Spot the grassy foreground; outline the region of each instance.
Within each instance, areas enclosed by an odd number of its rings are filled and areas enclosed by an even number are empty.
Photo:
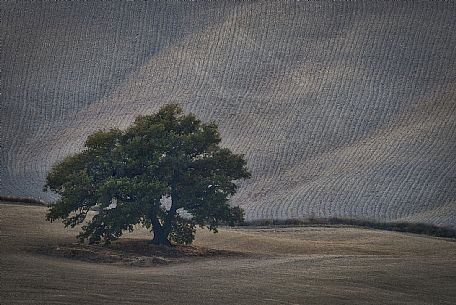
[[[44,247],[56,249],[63,245],[72,245],[78,230],[67,230],[59,223],[44,222],[45,207],[8,204],[0,204],[0,304],[7,304],[456,304],[456,243],[450,240],[404,233],[342,227],[280,227],[223,229],[216,235],[203,231],[198,232],[195,249],[209,249],[222,255],[179,256],[179,260],[164,264],[127,264],[116,262],[104,262],[76,259],[38,251]],[[145,230],[139,230],[126,236],[120,243],[141,243],[150,236]],[[242,255],[223,255],[224,253],[242,253]]]

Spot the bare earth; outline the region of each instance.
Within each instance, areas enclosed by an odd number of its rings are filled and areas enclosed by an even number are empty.
[[[203,257],[187,257],[164,264],[145,264],[105,263],[66,258],[61,256],[39,253],[36,249],[55,248],[59,245],[74,243],[77,230],[65,230],[60,223],[44,222],[46,207],[8,204],[0,204],[0,304],[235,304],[456,304],[456,245],[454,241],[417,235],[352,228],[270,228],[222,229],[218,235],[200,230],[195,246],[219,250],[220,255],[210,255]],[[149,237],[146,231],[141,230],[127,235],[125,241],[139,241]],[[241,255],[225,255],[227,251],[241,252]]]

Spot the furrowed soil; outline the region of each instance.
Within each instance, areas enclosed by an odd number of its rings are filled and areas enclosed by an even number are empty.
[[[403,233],[344,227],[249,228],[221,229],[217,235],[200,230],[193,247],[178,247],[169,251],[148,244],[149,233],[144,230],[137,230],[108,247],[81,245],[75,243],[78,229],[64,229],[62,224],[44,222],[46,207],[11,204],[0,204],[0,304],[377,304],[456,304],[456,241]]]

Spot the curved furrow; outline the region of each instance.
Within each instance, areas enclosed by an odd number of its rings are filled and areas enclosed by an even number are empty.
[[[363,215],[368,214],[368,209],[366,209],[366,205],[364,205],[362,212],[358,212],[355,214],[358,214]],[[343,201],[349,201],[353,200],[353,203],[359,201],[358,199],[353,199],[350,194],[348,199],[343,199]],[[376,170],[375,171],[375,167],[373,170],[374,172],[369,172],[365,175],[369,176],[375,176],[374,174]],[[336,189],[344,189],[344,186],[341,186],[337,187],[333,185],[332,184],[331,188]],[[391,153],[398,149],[394,148],[396,145],[391,148],[390,149]],[[344,165],[346,163],[346,159],[340,162]],[[351,162],[352,165],[356,167],[358,165],[355,163]],[[381,151],[385,152],[385,149],[381,149],[377,151],[383,152]],[[324,185],[327,184],[322,182],[318,184]],[[336,209],[330,209],[334,214],[335,210]],[[376,156],[374,156],[374,160],[379,158]],[[290,207],[294,205],[294,203],[290,203]],[[419,147],[418,149],[414,149],[414,151],[419,151]],[[422,162],[421,160],[416,164],[420,164]],[[436,128],[436,130],[441,130],[441,128]],[[383,162],[380,159],[379,162]],[[338,200],[341,200],[340,196]],[[342,214],[343,214],[347,212],[343,212]],[[328,199],[324,199],[322,200],[326,200]],[[337,154],[340,155],[340,153]],[[355,176],[359,174],[354,175]],[[385,175],[388,176],[388,175],[389,174]],[[350,188],[353,189],[353,188],[354,187]]]
[[[42,194],[41,187],[47,171],[54,162],[80,149],[86,136],[98,128],[125,127],[139,114],[150,114],[166,102],[176,102],[206,121],[215,121],[220,127],[224,145],[246,156],[254,178],[244,183],[232,201],[244,207],[248,219],[323,216],[344,216],[383,219],[417,219],[427,222],[454,225],[454,217],[437,214],[454,211],[454,161],[451,157],[452,144],[456,142],[451,113],[455,112],[454,92],[456,45],[456,5],[448,2],[390,3],[327,2],[209,3],[125,3],[14,3],[4,4],[6,49],[2,58],[2,111],[1,156],[0,193],[52,198],[52,194]]]

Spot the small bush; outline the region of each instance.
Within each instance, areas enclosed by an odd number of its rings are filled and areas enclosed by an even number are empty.
[[[248,222],[244,223],[245,226],[306,226],[319,225],[321,226],[342,225],[371,228],[375,229],[393,231],[404,232],[448,238],[456,238],[456,229],[445,227],[441,227],[429,224],[419,223],[395,222],[378,222],[370,220],[364,220],[349,218],[340,218],[336,217],[328,218],[316,218],[312,217],[308,219],[283,219],[285,220],[274,219],[270,220],[266,219]]]
[[[30,198],[11,196],[1,196],[0,194],[0,201],[9,202],[20,203],[24,204],[24,203],[28,204],[39,205],[48,205],[43,201],[32,198]]]

